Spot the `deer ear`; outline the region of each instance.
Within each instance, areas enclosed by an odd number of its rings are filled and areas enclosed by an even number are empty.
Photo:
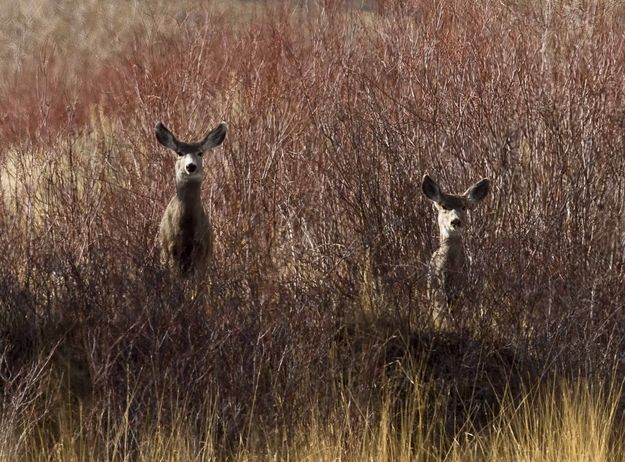
[[[489,192],[490,187],[488,179],[483,179],[471,186],[464,194],[464,196],[467,200],[471,206],[475,206],[479,202],[485,198]]]
[[[425,196],[429,199],[435,202],[440,202],[442,197],[441,191],[439,185],[430,177],[426,174],[423,178],[422,183],[422,190]]]
[[[199,144],[199,149],[204,152],[210,149],[218,146],[224,141],[227,131],[227,123],[223,120],[219,125],[208,133],[205,137]]]
[[[155,127],[155,134],[158,141],[162,145],[174,151],[178,151],[179,143],[175,137],[169,130],[162,122],[158,122]]]

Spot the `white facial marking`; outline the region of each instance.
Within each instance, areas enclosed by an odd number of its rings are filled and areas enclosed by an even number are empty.
[[[196,153],[189,153],[182,156],[179,156],[176,163],[176,176],[179,181],[201,181],[203,174],[203,166],[202,157]]]
[[[436,208],[438,213],[438,223],[441,236],[446,237],[461,236],[466,225],[467,217],[466,209],[462,206],[452,207],[436,204]]]

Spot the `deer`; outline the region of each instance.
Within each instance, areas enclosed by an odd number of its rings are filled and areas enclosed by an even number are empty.
[[[218,146],[224,141],[228,126],[224,121],[207,133],[201,141],[193,143],[180,142],[162,122],[158,122],[155,127],[155,134],[158,142],[176,154],[175,171],[176,192],[166,208],[160,223],[159,232],[159,240],[162,262],[167,266],[176,270],[183,276],[188,276],[197,271],[206,268],[212,258],[213,246],[213,231],[211,223],[202,205],[201,186],[204,174],[203,165],[203,156],[209,150]]]
[[[433,254],[429,263],[428,286],[429,297],[433,304],[434,319],[444,324],[454,320],[452,310],[453,304],[460,294],[467,282],[468,266],[468,260],[463,235],[467,225],[468,211],[472,210],[489,194],[490,184],[488,179],[482,179],[471,186],[462,194],[446,194],[440,187],[427,173],[423,178],[422,185],[422,190],[424,194],[433,204],[438,216],[439,238],[439,247]]]

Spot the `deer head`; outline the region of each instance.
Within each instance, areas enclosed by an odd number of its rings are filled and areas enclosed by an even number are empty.
[[[227,130],[227,124],[222,122],[207,134],[202,141],[195,143],[187,143],[179,141],[162,122],[158,122],[155,128],[155,135],[160,144],[173,151],[177,156],[175,168],[177,185],[184,184],[190,182],[201,182],[203,178],[203,156],[208,150],[220,145],[225,138]]]
[[[452,237],[461,237],[467,223],[467,211],[475,208],[479,202],[485,198],[489,191],[489,179],[483,179],[471,186],[462,195],[448,194],[443,192],[439,185],[430,177],[426,174],[423,178],[422,186],[422,190],[426,197],[432,201],[438,213],[438,221],[441,239],[446,239]]]

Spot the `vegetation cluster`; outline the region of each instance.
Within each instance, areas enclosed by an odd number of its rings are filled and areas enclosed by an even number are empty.
[[[381,0],[364,4],[334,0],[287,2],[126,2],[109,7],[97,1],[48,2],[2,2],[0,109],[0,460],[550,460],[620,460],[624,455],[621,384],[625,376],[621,358],[625,351],[625,8],[620,2],[592,0],[419,1]],[[204,201],[215,231],[214,262],[199,279],[182,279],[160,265],[156,243],[159,220],[174,190],[173,158],[157,145],[153,130],[160,119],[183,139],[197,139],[223,119],[230,125],[225,143],[205,159]],[[472,263],[468,285],[457,302],[457,322],[443,329],[433,324],[426,289],[427,262],[438,244],[435,214],[419,187],[425,172],[453,192],[488,176],[492,191],[475,212],[466,239]]]

